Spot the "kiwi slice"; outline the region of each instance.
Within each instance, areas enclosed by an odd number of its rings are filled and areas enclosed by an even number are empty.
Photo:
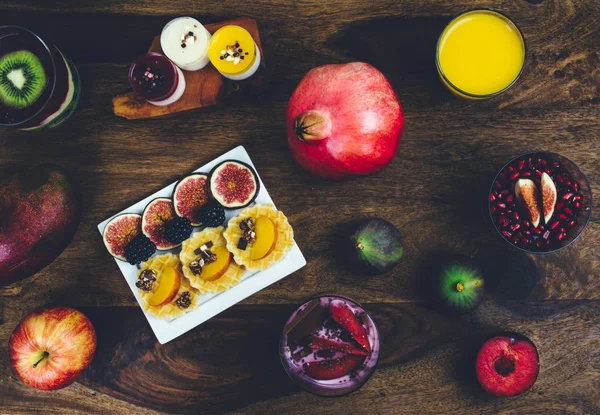
[[[32,52],[25,50],[19,50],[0,57],[0,102],[10,107],[20,109],[28,107],[35,103],[43,92],[47,81],[45,70],[40,60]]]

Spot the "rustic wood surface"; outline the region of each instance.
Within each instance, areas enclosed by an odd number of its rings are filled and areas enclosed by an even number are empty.
[[[56,44],[79,66],[83,84],[81,104],[73,117],[60,129],[36,134],[0,129],[0,166],[3,172],[24,165],[52,161],[73,171],[84,192],[84,217],[73,242],[55,262],[29,279],[0,289],[0,413],[326,413],[553,413],[600,414],[600,205],[595,197],[592,219],[582,238],[558,254],[528,257],[511,251],[485,227],[479,205],[493,174],[510,158],[531,149],[556,151],[575,161],[586,174],[596,195],[600,194],[600,5],[597,0],[415,1],[305,0],[146,2],[136,1],[0,0],[0,23],[25,25]],[[274,201],[289,217],[308,263],[306,267],[168,344],[159,346],[117,267],[104,248],[96,224],[240,143],[246,147]],[[111,98],[127,88],[127,68],[166,22],[179,15],[191,15],[206,23],[244,16],[257,19],[272,76],[270,90],[259,98],[164,119],[129,121],[112,115]],[[301,77],[314,66],[355,60],[370,62],[386,74],[402,102],[406,119],[405,134],[394,162],[377,176],[332,184],[313,179],[293,162],[286,143],[285,112],[287,100]],[[363,388],[347,397],[325,400],[300,391],[288,381],[278,362],[277,343],[282,324],[297,304],[318,293],[344,294],[364,304],[379,324],[383,335],[381,366]],[[486,102],[465,102],[452,96],[437,78],[434,63],[435,42],[444,25],[456,14],[476,6],[496,7],[513,18],[525,35],[529,56],[523,77],[509,92]],[[8,338],[20,319],[34,308],[53,304],[77,307],[90,316],[98,331],[99,342],[95,361],[75,385],[56,392],[40,392],[24,386],[9,367]],[[419,288],[425,263],[437,260],[441,252],[455,252],[495,259],[490,277],[514,282],[515,289],[489,293],[472,316],[452,318],[427,307]],[[506,330],[519,331],[533,339],[541,353],[541,372],[533,390],[515,399],[486,398],[473,380],[473,351],[488,334]],[[373,277],[355,274],[333,255],[339,234],[352,220],[377,215],[392,221],[403,233],[406,255],[401,264],[388,275]]]

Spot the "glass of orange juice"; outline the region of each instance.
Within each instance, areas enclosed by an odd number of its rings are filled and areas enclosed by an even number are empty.
[[[487,9],[478,9],[465,12],[452,20],[443,31],[438,41],[436,53],[436,63],[439,76],[450,91],[458,96],[469,99],[483,99],[495,96],[509,89],[518,79],[523,71],[526,55],[526,47],[523,35],[517,26],[506,16],[496,11]]]

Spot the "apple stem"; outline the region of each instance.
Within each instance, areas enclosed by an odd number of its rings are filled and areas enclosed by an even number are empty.
[[[456,289],[458,292],[462,292],[464,289],[464,285],[460,282],[456,284]]]
[[[46,351],[44,351],[42,356],[37,362],[33,364],[33,368],[36,368],[38,365],[40,363],[49,356],[49,353]]]

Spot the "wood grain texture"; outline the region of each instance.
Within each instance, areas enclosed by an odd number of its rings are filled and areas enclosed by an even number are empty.
[[[18,166],[50,161],[66,167],[79,179],[84,195],[83,220],[72,244],[53,264],[27,280],[0,289],[0,413],[153,413],[305,413],[600,413],[600,205],[595,197],[591,222],[581,238],[565,250],[553,255],[527,256],[510,250],[485,227],[480,205],[494,175],[512,156],[535,149],[554,151],[572,159],[588,177],[594,195],[600,195],[600,9],[596,0],[416,1],[301,0],[226,1],[135,1],[5,0],[0,3],[1,22],[27,26],[58,45],[79,66],[83,84],[81,104],[69,123],[56,130],[33,135],[1,128],[0,168],[2,173]],[[125,281],[102,244],[96,224],[239,144],[245,145],[277,206],[287,214],[308,262],[306,267],[163,347],[157,343]],[[208,23],[244,16],[257,20],[271,74],[269,91],[250,100],[154,120],[129,121],[113,116],[110,98],[127,89],[127,68],[166,22],[179,15],[190,15]],[[312,178],[294,163],[287,147],[285,121],[286,101],[303,75],[313,66],[356,60],[368,61],[386,74],[403,104],[407,126],[395,160],[379,175],[334,185]],[[321,292],[346,295],[366,305],[383,332],[382,364],[369,382],[357,392],[340,399],[321,399],[296,390],[278,365],[276,347],[281,326],[295,305]],[[524,33],[529,53],[524,75],[510,91],[486,102],[465,102],[450,95],[437,78],[433,56],[438,35],[452,16],[472,7],[496,7],[514,19]],[[33,308],[53,304],[78,307],[91,317],[101,338],[96,359],[77,385],[52,394],[35,391],[18,382],[8,362],[8,337],[22,317]],[[540,377],[531,392],[514,399],[489,399],[473,383],[470,360],[477,346],[488,334],[513,329],[533,338],[542,358]],[[488,292],[481,307],[471,316],[454,320],[424,305],[421,287],[427,265],[444,252],[464,253],[489,264],[489,278],[508,283]],[[348,224],[367,216],[382,216],[395,224],[403,234],[406,257],[394,271],[378,278],[356,274],[335,254],[338,238]]]
[[[166,106],[156,106],[149,103],[143,98],[133,92],[118,95],[112,99],[114,114],[129,119],[142,119],[172,115],[186,111],[203,108],[224,103],[235,96],[246,97],[264,92],[266,85],[266,58],[263,51],[258,28],[256,21],[246,18],[235,19],[206,25],[205,28],[212,34],[222,27],[229,25],[240,26],[249,31],[261,53],[261,60],[259,69],[251,78],[241,81],[232,81],[222,76],[211,64],[198,71],[183,71],[186,82],[186,88],[181,98],[173,104]],[[152,41],[149,51],[163,53],[160,44],[160,36],[156,36]]]

